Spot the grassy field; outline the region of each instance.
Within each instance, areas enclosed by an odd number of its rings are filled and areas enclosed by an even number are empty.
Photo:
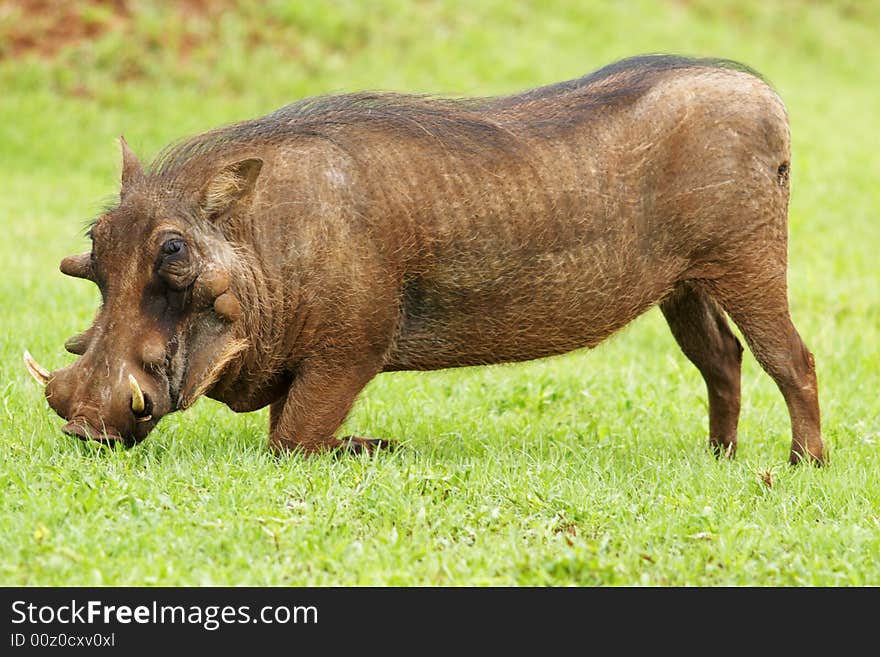
[[[876,464],[880,433],[880,281],[877,251],[880,240],[880,160],[876,155],[880,89],[879,3],[747,2],[479,2],[381,0],[375,3],[268,3],[259,11],[228,2],[207,13],[194,1],[175,9],[152,2],[128,2],[124,13],[93,3],[68,3],[61,29],[29,2],[4,2],[0,14],[0,337],[0,585],[880,585],[880,482]],[[788,103],[793,133],[790,276],[792,316],[817,360],[829,468],[788,468],[789,422],[781,396],[748,352],[745,356],[739,456],[731,463],[708,454],[705,390],[700,376],[679,351],[656,309],[595,350],[522,365],[379,376],[364,392],[344,427],[345,433],[401,438],[402,449],[375,457],[274,459],[266,452],[267,412],[237,415],[211,399],[163,420],[146,442],[133,450],[108,450],[60,435],[61,424],[20,362],[25,347],[52,369],[72,361],[62,341],[88,325],[99,299],[95,287],[60,275],[58,260],[87,247],[82,228],[118,190],[120,132],[147,159],[171,140],[227,122],[259,115],[308,94],[372,88],[470,95],[511,91],[581,75],[624,55],[657,51],[736,58],[763,72]]]

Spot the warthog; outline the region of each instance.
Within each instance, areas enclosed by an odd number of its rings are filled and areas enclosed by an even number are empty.
[[[70,435],[132,445],[144,439],[162,417],[207,395],[242,413],[270,406],[270,445],[275,451],[380,448],[382,439],[334,436],[362,388],[379,372],[434,369],[530,360],[593,346],[658,304],[679,346],[701,373],[708,388],[710,445],[717,454],[732,456],[736,450],[742,349],[724,315],[736,322],[754,355],[784,395],[792,425],[791,461],[824,459],[814,361],[790,319],[787,297],[787,208],[789,197],[789,125],[782,100],[753,71],[729,61],[653,55],[625,59],[581,78],[502,97],[450,100],[390,93],[360,93],[304,99],[261,118],[213,130],[171,146],[144,169],[123,139],[120,203],[96,219],[90,229],[91,251],[63,259],[61,272],[97,283],[103,302],[91,328],[67,341],[67,350],[81,357],[63,369],[48,373],[26,353],[25,361]]]

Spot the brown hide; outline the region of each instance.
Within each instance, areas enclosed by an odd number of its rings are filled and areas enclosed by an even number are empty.
[[[653,56],[624,60],[581,79],[500,98],[451,100],[369,93],[308,99],[263,118],[211,131],[169,148],[144,170],[125,144],[120,205],[99,218],[92,229],[93,253],[65,260],[64,272],[99,283],[104,301],[92,328],[67,343],[80,359],[52,375],[46,392],[54,409],[85,432],[132,443],[143,438],[165,413],[190,405],[203,393],[241,412],[271,405],[270,444],[275,449],[372,448],[375,441],[333,437],[359,391],[378,372],[420,370],[529,360],[596,345],[653,306],[660,306],[680,346],[702,373],[709,393],[711,446],[730,456],[736,448],[741,348],[724,316],[736,321],[755,356],[779,386],[790,410],[793,435],[791,460],[823,460],[814,362],[790,321],[786,290],[789,129],[784,106],[772,89],[754,74],[728,62]],[[129,374],[142,386],[150,418],[133,411]]]

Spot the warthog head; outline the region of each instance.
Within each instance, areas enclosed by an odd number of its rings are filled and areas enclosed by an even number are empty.
[[[64,348],[80,357],[68,366],[51,373],[37,363],[26,350],[24,356],[28,371],[44,386],[49,405],[68,422],[62,431],[80,438],[133,445],[144,439],[165,414],[189,406],[216,383],[229,363],[248,346],[238,325],[241,315],[240,296],[234,284],[236,270],[245,265],[219,226],[248,203],[263,162],[257,158],[223,164],[190,179],[207,179],[194,187],[147,175],[123,139],[122,185],[119,205],[98,218],[89,231],[92,251],[63,258],[60,267],[62,273],[96,283],[103,301],[91,327],[66,341]]]

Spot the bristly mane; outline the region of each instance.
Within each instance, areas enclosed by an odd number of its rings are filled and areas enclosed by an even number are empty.
[[[351,144],[351,136],[345,127],[367,126],[404,136],[437,140],[447,147],[465,150],[490,150],[513,146],[519,134],[550,135],[587,120],[591,114],[600,114],[634,102],[646,93],[668,72],[686,69],[734,69],[763,79],[755,70],[729,59],[699,58],[665,55],[641,55],[619,61],[579,78],[536,88],[517,94],[484,98],[443,98],[387,92],[362,92],[311,97],[293,103],[263,117],[218,128],[171,145],[159,153],[149,169],[153,175],[173,174],[192,160],[223,150],[253,144],[279,142],[309,136],[330,140],[346,150]]]

